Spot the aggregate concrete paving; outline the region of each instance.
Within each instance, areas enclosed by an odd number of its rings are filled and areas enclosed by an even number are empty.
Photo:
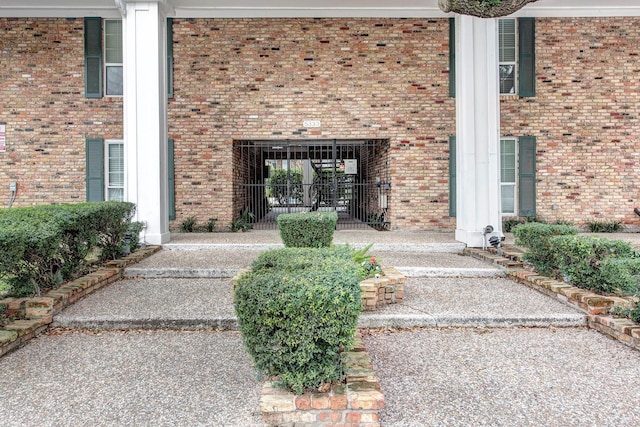
[[[117,282],[92,294],[60,313],[54,320],[54,326],[70,328],[98,328],[111,329],[134,328],[159,329],[169,328],[194,330],[205,328],[228,329],[238,329],[233,306],[232,284],[229,279],[166,279],[130,279]]]
[[[263,426],[258,406],[262,384],[253,372],[251,360],[244,350],[239,332],[118,331],[95,334],[80,332],[45,335],[31,341],[27,346],[0,358],[0,389],[3,393],[0,408],[0,424],[5,427],[48,426]]]
[[[234,277],[239,269],[248,268],[255,259],[266,250],[246,249],[239,250],[217,249],[185,250],[172,249],[165,249],[126,269],[126,276],[133,277]],[[456,253],[436,252],[390,251],[386,250],[376,251],[371,250],[370,254],[378,259],[382,264],[396,267],[399,271],[408,276],[421,277],[437,276],[458,277],[491,276],[505,275],[502,269],[479,260]]]
[[[640,425],[640,353],[583,326],[585,315],[547,296],[505,279],[494,266],[457,255],[459,248],[451,233],[408,232],[369,232],[359,231],[337,231],[334,241],[360,247],[375,241],[372,251],[389,265],[395,264],[414,273],[431,269],[485,272],[491,277],[411,277],[406,286],[406,302],[361,315],[361,325],[382,327],[365,330],[365,342],[385,394],[386,406],[382,413],[382,426],[601,426]],[[54,322],[78,328],[74,331],[52,331],[0,359],[0,390],[4,391],[0,408],[0,426],[136,426],[140,425],[205,426],[262,426],[258,405],[261,386],[237,331],[212,329],[235,327],[230,279],[184,278],[125,279],[90,295],[58,315]],[[276,232],[258,230],[247,233],[221,233],[172,236],[175,254],[161,253],[141,264],[143,270],[173,266],[178,270],[236,270],[267,248],[282,245]],[[92,333],[85,328],[102,328],[107,330]],[[172,330],[139,330],[152,327]],[[524,328],[517,325],[544,326]]]
[[[497,278],[410,278],[405,286],[405,298],[402,303],[386,305],[373,312],[363,312],[360,321],[361,327],[468,326],[555,326],[584,325],[585,315],[562,303],[507,279]],[[54,325],[69,328],[103,328],[107,329],[134,328],[160,328],[193,329],[203,328],[238,329],[233,306],[233,291],[231,279],[165,279],[133,279],[123,280],[100,290],[71,306],[54,319]]]
[[[591,426],[606,427],[640,425],[640,353],[610,339],[595,331],[582,328],[464,329],[451,328],[376,332],[363,337],[385,396],[385,407],[381,413],[381,424],[386,427],[436,426],[573,427]]]

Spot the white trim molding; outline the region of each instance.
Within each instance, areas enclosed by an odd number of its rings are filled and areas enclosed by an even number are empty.
[[[149,0],[150,3],[159,3],[164,12],[169,16],[192,18],[249,18],[340,17],[439,18],[454,15],[444,13],[439,9],[437,0],[396,0],[392,2],[385,0],[319,0],[315,1],[285,0]],[[100,16],[104,18],[118,18],[126,15],[126,3],[136,0],[1,0],[0,5],[0,17],[69,17]],[[636,0],[540,0],[527,5],[512,16],[543,17],[589,17],[612,16],[640,16],[640,2]]]

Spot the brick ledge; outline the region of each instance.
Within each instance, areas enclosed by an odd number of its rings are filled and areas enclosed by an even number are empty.
[[[485,251],[477,248],[466,248],[463,253],[469,256],[491,262],[507,268],[507,275],[515,281],[561,301],[587,314],[587,325],[592,328],[623,343],[632,348],[640,351],[640,325],[627,318],[616,317],[608,314],[609,310],[614,306],[630,308],[633,303],[627,299],[613,296],[604,296],[595,293],[540,274],[536,270],[525,269],[522,263],[522,252],[508,247],[503,250],[502,256],[497,254],[496,250],[492,248]]]
[[[160,250],[161,246],[148,246],[120,259],[107,262],[96,271],[64,284],[38,297],[30,298],[7,298],[0,300],[0,304],[5,304],[10,315],[16,316],[16,319],[0,329],[0,357],[9,352],[22,346],[31,339],[45,331],[53,321],[53,317],[65,308],[87,295],[122,278],[124,269],[129,265],[134,264]]]
[[[333,384],[330,390],[324,393],[316,392],[309,392],[299,395],[278,388],[268,381],[263,384],[260,406],[263,419],[267,425],[272,426],[293,425],[298,426],[312,426],[325,427],[337,425],[344,426],[364,426],[379,427],[379,410],[384,407],[384,397],[370,359],[359,334],[357,334],[355,347],[351,351],[342,353],[342,359],[346,374],[346,384]]]

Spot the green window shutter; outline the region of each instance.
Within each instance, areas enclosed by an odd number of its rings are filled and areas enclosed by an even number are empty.
[[[99,138],[89,138],[85,140],[86,152],[86,201],[105,201],[104,192],[105,185],[104,184],[104,148],[103,139]]]
[[[455,85],[455,18],[449,18],[449,87],[450,97],[455,97],[456,88]]]
[[[167,18],[167,70],[168,92],[168,98],[173,98],[173,35],[173,18]]]
[[[84,19],[84,63],[85,85],[85,97],[90,98],[102,98],[102,19],[98,17],[88,17]]]
[[[534,97],[536,90],[535,53],[535,18],[518,18],[519,44],[519,55],[518,59],[519,69],[519,83],[518,92],[520,97]]]
[[[519,138],[519,180],[518,184],[519,202],[519,216],[532,217],[536,215],[536,137],[530,136],[524,136]]]
[[[449,215],[452,217],[456,217],[456,200],[457,196],[456,185],[456,138],[455,136],[450,136],[449,141],[449,152],[450,150],[449,159]]]
[[[169,220],[175,220],[176,215],[175,202],[175,179],[174,156],[174,139],[168,139],[168,190],[169,212]]]

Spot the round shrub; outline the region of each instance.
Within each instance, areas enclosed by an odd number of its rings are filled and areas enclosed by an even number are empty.
[[[282,214],[278,216],[277,221],[281,237],[286,247],[327,247],[331,245],[338,218],[337,212],[301,212],[303,213]]]
[[[325,256],[320,256],[311,249],[281,249],[276,257],[282,260],[291,257],[291,261],[283,261],[288,267],[266,264],[239,277],[235,291],[235,308],[245,346],[253,359],[256,369],[263,374],[276,377],[279,384],[298,394],[318,387],[324,383],[343,380],[344,374],[340,359],[341,352],[352,348],[358,319],[361,309],[360,280],[357,265],[340,254],[333,254],[327,248]],[[309,258],[310,262],[300,261]]]

